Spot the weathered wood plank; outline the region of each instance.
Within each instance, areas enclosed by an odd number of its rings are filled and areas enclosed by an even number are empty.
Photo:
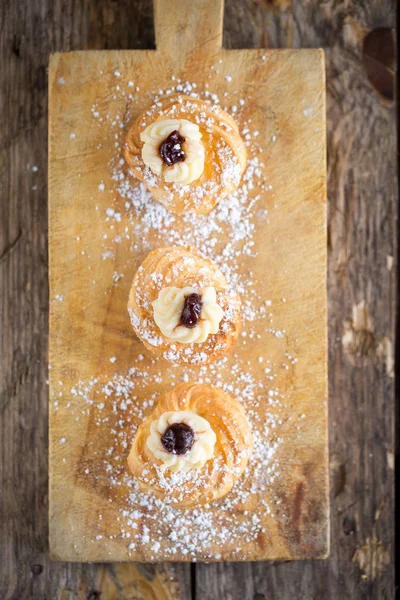
[[[397,244],[396,137],[394,106],[390,101],[390,71],[382,65],[395,21],[393,3],[351,2],[346,4],[284,1],[268,3],[232,2],[226,4],[225,44],[234,47],[268,45],[272,47],[325,47],[327,60],[329,211],[329,326],[331,496],[331,556],[326,562],[313,562],[240,565],[196,565],[196,597],[204,599],[318,599],[394,598],[394,524],[393,519],[394,403],[393,354],[395,329],[396,263]],[[371,78],[369,60],[362,56],[365,37],[378,27],[390,28],[372,36],[377,51],[366,48],[376,70]],[[242,23],[250,24],[243,32]]]
[[[151,1],[89,2],[34,0],[19,2],[4,0],[1,8],[2,16],[0,64],[0,110],[0,189],[2,216],[0,221],[1,357],[0,400],[0,470],[1,474],[0,517],[1,560],[0,565],[0,597],[18,600],[29,599],[91,600],[121,598],[190,598],[190,567],[120,565],[116,566],[65,564],[50,561],[47,555],[48,520],[47,511],[47,340],[48,324],[47,246],[47,69],[50,51],[93,48],[131,48],[154,47],[154,39]]]
[[[396,248],[395,130],[393,108],[368,81],[361,60],[364,34],[378,27],[394,27],[394,6],[390,0],[337,3],[279,1],[264,3],[247,0],[229,0],[225,11],[225,45],[232,47],[326,47],[328,61],[330,243],[329,288],[330,310],[330,399],[332,491],[332,550],[328,562],[245,565],[196,565],[197,598],[253,598],[259,600],[278,598],[393,598],[393,423],[394,391],[391,357],[394,340],[394,306],[396,286]],[[0,355],[1,477],[6,493],[0,496],[2,554],[0,590],[5,598],[97,598],[113,566],[52,564],[46,557],[47,535],[47,391],[45,387],[47,335],[46,164],[46,70],[50,51],[83,48],[137,48],[154,46],[150,1],[64,0],[3,0],[0,61],[1,115],[0,190],[3,212],[0,224],[0,273],[2,330]],[[351,318],[353,306],[365,300],[373,322],[351,328],[345,353],[342,343],[346,317]],[[190,598],[189,571],[177,569],[181,598]],[[147,597],[155,590],[151,573]],[[180,595],[171,585],[165,593]]]

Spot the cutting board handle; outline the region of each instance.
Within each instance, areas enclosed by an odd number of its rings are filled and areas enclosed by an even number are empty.
[[[166,54],[174,62],[178,63],[189,55],[194,54],[206,55],[213,54],[221,48],[222,44],[223,20],[223,10],[224,0],[154,0],[154,12],[156,43],[157,49]]]

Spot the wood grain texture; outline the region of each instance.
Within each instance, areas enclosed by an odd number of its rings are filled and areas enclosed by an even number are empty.
[[[193,570],[196,596],[202,599],[366,599],[394,598],[393,548],[394,384],[387,366],[394,343],[397,247],[396,162],[395,157],[396,137],[393,106],[384,102],[368,81],[362,63],[363,36],[378,27],[395,27],[393,2],[311,2],[230,0],[225,7],[224,44],[230,47],[326,47],[328,63],[328,147],[330,223],[337,226],[331,228],[329,272],[330,338],[330,421],[332,505],[331,557],[323,562],[198,566]],[[0,34],[1,128],[0,190],[3,214],[0,224],[0,272],[2,324],[1,341],[1,479],[5,492],[0,496],[1,534],[0,592],[4,598],[23,599],[83,598],[98,600],[109,574],[114,578],[113,566],[53,563],[47,559],[47,401],[46,378],[47,318],[46,181],[47,89],[46,74],[49,52],[93,48],[154,48],[151,2],[132,1],[46,0],[2,0],[3,26]],[[345,318],[351,318],[353,305],[367,300],[374,330],[361,327],[355,337],[369,355],[345,354],[341,344]],[[190,572],[182,568],[181,597],[191,599]],[[136,587],[125,594],[124,578],[119,578],[120,597],[140,597]],[[145,579],[152,582],[155,567],[144,568]],[[40,168],[35,178],[26,165],[34,161]],[[128,565],[126,572],[134,574],[135,565]],[[383,154],[376,140],[386,144]],[[389,554],[390,564],[379,558]]]
[[[329,319],[329,371],[331,490],[331,557],[324,563],[316,562],[213,566],[198,565],[196,572],[197,597],[203,598],[310,599],[330,598],[335,599],[394,598],[394,408],[393,351],[395,340],[396,265],[397,247],[396,133],[394,108],[368,80],[363,63],[363,42],[367,34],[378,27],[395,28],[394,4],[386,1],[378,6],[372,2],[326,3],[276,2],[267,3],[227,3],[225,19],[225,44],[234,47],[268,45],[272,47],[325,47],[327,63],[329,251],[328,287]],[[357,307],[358,323],[354,326],[352,310],[364,301],[368,308],[369,320],[363,319]],[[354,334],[352,344],[343,346],[342,339],[349,327]],[[243,40],[238,33],[243,22],[252,23]]]
[[[132,276],[151,248],[165,245],[151,228],[144,236],[142,218],[121,209],[121,202],[112,205],[121,212],[120,223],[114,225],[113,236],[130,232],[129,240],[110,246],[114,260],[101,260],[103,240],[111,232],[105,216],[113,187],[109,165],[115,155],[113,117],[98,127],[91,113],[93,104],[112,116],[129,112],[133,121],[146,109],[159,89],[169,89],[173,76],[183,82],[195,82],[199,91],[208,89],[229,104],[246,97],[241,115],[237,117],[241,131],[251,119],[251,128],[257,131],[258,157],[265,167],[274,194],[254,184],[254,194],[262,195],[255,210],[272,212],[266,237],[264,224],[254,216],[254,256],[241,254],[238,271],[257,282],[254,309],[269,299],[274,310],[274,329],[283,332],[281,341],[269,332],[267,316],[251,324],[255,336],[250,346],[242,336],[217,373],[207,372],[214,384],[231,385],[236,364],[263,387],[259,407],[242,399],[246,407],[257,413],[253,428],[265,437],[265,418],[272,417],[279,423],[269,435],[281,440],[274,461],[280,474],[268,483],[268,489],[230,511],[227,517],[244,524],[255,517],[262,519],[263,531],[255,538],[238,543],[232,538],[210,549],[210,554],[194,553],[197,560],[215,556],[227,560],[242,560],[324,558],[328,552],[327,366],[326,305],[326,197],[325,90],[323,53],[318,50],[272,51],[222,50],[222,3],[214,1],[177,2],[172,10],[169,1],[159,0],[155,3],[156,52],[106,52],[57,54],[52,57],[49,72],[49,169],[50,331],[50,550],[55,559],[80,560],[193,560],[193,555],[178,546],[172,558],[167,533],[157,553],[152,549],[163,511],[155,511],[154,531],[150,525],[150,541],[129,549],[130,541],[120,535],[119,515],[126,506],[129,488],[124,480],[127,450],[119,447],[120,464],[114,464],[113,477],[121,470],[119,493],[112,491],[104,466],[109,448],[115,447],[117,421],[123,417],[108,398],[101,397],[103,424],[99,426],[96,400],[88,410],[76,412],[82,401],[70,392],[80,382],[126,374],[141,355],[140,369],[147,371],[145,381],[132,392],[131,414],[154,394],[169,391],[173,376],[178,383],[189,371],[186,365],[169,371],[167,362],[155,359],[132,333],[126,306]],[[280,389],[283,399],[279,406],[267,405],[268,389]],[[119,90],[129,93],[129,79],[140,90],[131,101],[116,91],[116,72]],[[265,377],[265,365],[257,360],[261,355],[277,374],[272,385]],[[188,224],[177,216],[172,227],[182,240]],[[223,523],[224,513],[217,501],[207,513]],[[112,272],[127,274],[116,290],[113,286]],[[135,517],[134,529],[141,531],[147,522]],[[249,477],[241,490],[246,493],[256,483]],[[284,364],[287,355],[296,357],[295,366]],[[268,502],[270,514],[261,513],[262,501]],[[109,193],[98,193],[100,181]],[[197,369],[190,379],[202,376]],[[117,363],[110,364],[110,356],[117,357]]]

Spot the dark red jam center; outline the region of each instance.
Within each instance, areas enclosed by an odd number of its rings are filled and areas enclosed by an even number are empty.
[[[159,151],[160,155],[164,162],[167,166],[171,166],[175,163],[185,161],[186,155],[182,148],[182,143],[185,142],[185,138],[179,134],[178,130],[175,130],[169,134],[169,136],[160,144]]]
[[[194,443],[194,432],[189,426],[184,423],[175,423],[167,428],[161,439],[162,444],[167,451],[172,454],[181,455],[185,454],[190,451]]]
[[[203,303],[201,294],[193,293],[185,297],[185,301],[180,320],[180,324],[188,328],[193,328],[197,325],[200,315]]]

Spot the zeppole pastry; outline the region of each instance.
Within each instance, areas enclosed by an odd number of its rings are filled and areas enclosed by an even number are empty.
[[[207,101],[180,94],[163,96],[138,118],[129,129],[124,151],[126,160],[133,174],[146,185],[154,197],[171,211],[180,214],[190,211],[206,214],[222,199],[238,187],[246,162],[246,150],[235,121],[219,107]]]
[[[177,246],[157,249],[150,253],[135,274],[129,296],[128,308],[133,328],[148,349],[174,363],[207,364],[219,358],[232,347],[240,331],[240,298],[236,293],[229,289],[224,275],[212,261],[194,247]]]
[[[245,469],[252,450],[251,426],[248,421],[242,404],[225,393],[219,388],[207,384],[183,383],[160,397],[154,410],[138,428],[128,458],[129,469],[137,479],[140,487],[144,491],[150,491],[157,497],[178,507],[190,508],[205,504],[227,494]]]

